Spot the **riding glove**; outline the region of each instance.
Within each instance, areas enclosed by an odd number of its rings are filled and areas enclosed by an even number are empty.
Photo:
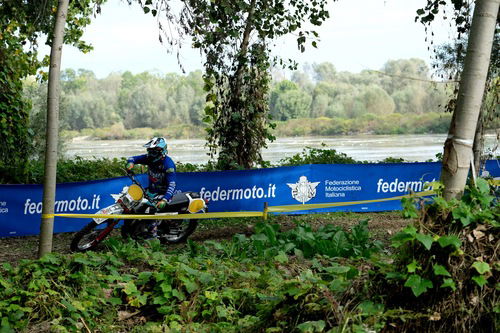
[[[162,210],[167,205],[168,201],[165,199],[161,199],[163,200],[158,201],[156,205],[156,207],[158,210]]]

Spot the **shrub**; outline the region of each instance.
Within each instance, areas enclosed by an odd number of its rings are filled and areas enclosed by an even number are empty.
[[[382,268],[383,275],[379,276],[381,283],[385,286],[379,293],[387,295],[387,304],[394,308],[402,308],[415,314],[411,319],[399,323],[399,331],[412,331],[418,326],[422,331],[475,332],[491,332],[498,331],[499,296],[500,270],[498,249],[500,225],[500,207],[492,189],[484,179],[477,179],[477,186],[469,186],[465,195],[459,200],[446,201],[439,195],[429,204],[422,205],[420,201],[418,210],[413,203],[413,199],[404,200],[405,214],[409,217],[418,218],[414,224],[409,226],[393,237],[392,244],[396,251],[393,264]]]
[[[290,157],[285,158],[279,161],[278,165],[283,166],[290,166],[308,164],[349,164],[360,163],[343,153],[338,152],[334,149],[322,149],[307,147],[301,152]]]

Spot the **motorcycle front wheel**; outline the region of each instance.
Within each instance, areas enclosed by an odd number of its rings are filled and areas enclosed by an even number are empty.
[[[89,250],[93,250],[100,244],[103,239],[109,235],[118,221],[109,219],[102,223],[98,224],[94,221],[91,222],[78,232],[75,235],[71,243],[70,248],[72,252],[84,252]]]

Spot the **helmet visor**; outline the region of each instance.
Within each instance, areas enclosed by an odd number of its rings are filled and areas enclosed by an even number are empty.
[[[162,157],[163,153],[163,149],[159,147],[154,147],[156,148],[148,148],[147,151],[148,157],[152,158],[153,159],[157,159]]]

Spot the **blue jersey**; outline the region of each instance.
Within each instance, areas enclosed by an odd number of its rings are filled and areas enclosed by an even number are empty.
[[[162,159],[156,162],[150,161],[147,154],[130,157],[126,161],[136,164],[148,165],[148,176],[149,184],[148,188],[150,192],[157,194],[163,194],[165,199],[169,200],[172,198],[176,185],[176,174],[175,176],[176,169],[175,164],[169,156],[166,156]]]

